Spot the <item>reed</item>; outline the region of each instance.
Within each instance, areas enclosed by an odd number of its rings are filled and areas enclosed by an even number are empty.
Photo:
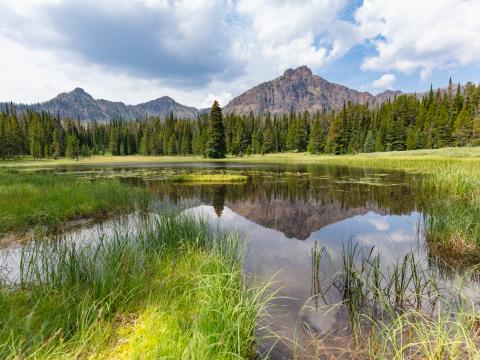
[[[219,233],[210,228],[206,222],[186,215],[165,215],[142,218],[138,223],[117,230],[111,235],[94,239],[88,244],[76,244],[68,239],[53,241],[30,241],[22,251],[20,276],[16,283],[0,290],[0,358],[47,359],[83,358],[128,359],[140,357],[153,358],[237,359],[252,357],[255,352],[255,332],[257,318],[263,313],[268,297],[266,293],[267,287],[248,283],[240,267],[243,248],[235,234]],[[128,228],[136,228],[135,233]]]
[[[359,358],[372,359],[471,359],[480,357],[479,319],[475,305],[462,295],[463,287],[478,269],[474,268],[466,272],[459,286],[449,288],[443,287],[436,281],[437,277],[427,264],[419,261],[412,251],[389,266],[382,264],[380,255],[375,253],[374,248],[365,248],[350,240],[343,246],[341,267],[332,277],[319,275],[317,269],[312,267],[312,279],[328,279],[315,287],[326,292],[321,295],[325,300],[327,293],[340,301],[326,305],[336,311],[343,309],[348,313],[348,321],[353,340],[354,351]],[[317,264],[318,255],[324,252],[315,245],[312,251],[312,264]],[[331,290],[337,291],[337,296],[332,296]]]

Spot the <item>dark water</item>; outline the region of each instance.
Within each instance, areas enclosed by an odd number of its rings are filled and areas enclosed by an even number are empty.
[[[274,277],[273,290],[278,291],[269,317],[262,319],[258,327],[268,327],[261,333],[272,332],[286,340],[284,345],[278,343],[269,355],[274,358],[292,358],[288,345],[293,338],[307,349],[314,338],[339,333],[331,343],[339,346],[348,341],[347,317],[341,306],[331,307],[342,300],[338,292],[329,291],[328,298],[320,297],[312,277],[312,247],[323,246],[329,260],[327,265],[321,263],[326,277],[338,273],[347,244],[357,244],[380,255],[383,271],[388,273],[390,265],[412,252],[418,261],[430,269],[441,285],[452,288],[460,281],[456,271],[443,264],[441,260],[430,252],[423,233],[423,224],[426,216],[422,204],[425,198],[415,187],[415,177],[402,172],[387,172],[365,169],[356,169],[338,166],[302,166],[221,164],[156,164],[120,166],[93,166],[81,168],[63,168],[56,172],[78,172],[80,176],[95,177],[121,175],[122,180],[138,186],[145,186],[156,196],[155,211],[167,208],[176,208],[202,216],[217,226],[237,230],[248,242],[246,252],[245,269],[260,281]],[[165,180],[170,174],[194,171],[213,173],[240,173],[248,176],[248,182],[239,184],[176,184]],[[85,241],[96,233],[108,231],[108,223],[74,233],[79,241]],[[476,298],[477,286],[472,283],[462,289],[469,296]],[[272,346],[273,341],[265,340],[258,345],[263,353]],[[14,258],[15,250],[11,250],[10,257]]]

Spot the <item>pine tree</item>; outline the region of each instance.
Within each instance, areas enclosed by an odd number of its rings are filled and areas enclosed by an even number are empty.
[[[473,121],[465,106],[460,112],[455,122],[454,126],[453,135],[455,139],[458,146],[464,146],[468,143],[471,138],[473,129]]]
[[[373,134],[371,130],[369,130],[365,139],[363,150],[366,153],[370,153],[375,151],[375,140]]]
[[[313,153],[322,153],[324,150],[324,145],[325,147],[324,140],[325,142],[324,136],[323,129],[319,116],[317,116],[314,121],[310,131],[309,141],[308,148],[308,152]]]
[[[383,147],[381,132],[379,131],[378,130],[375,139],[375,152],[383,152],[384,150],[384,145]]]
[[[34,113],[31,121],[29,134],[30,140],[30,152],[34,159],[38,159],[43,157],[42,134],[43,130],[40,117],[38,113]]]
[[[417,131],[413,128],[408,128],[407,132],[406,141],[406,149],[409,150],[413,150],[417,149],[418,144],[418,140]]]
[[[61,149],[60,136],[57,129],[54,129],[53,134],[53,142],[52,146],[53,150],[53,155],[55,159],[56,159],[61,156]]]
[[[73,133],[68,135],[67,139],[66,150],[66,156],[72,159],[76,159],[78,162],[78,159],[80,151],[79,141],[78,137],[74,134]]]
[[[274,141],[274,134],[273,132],[271,120],[269,114],[266,119],[262,137],[263,137],[263,142],[261,150],[261,153],[264,154],[274,151],[275,146]]]
[[[225,132],[223,122],[222,111],[217,101],[215,101],[212,106],[210,115],[209,132],[209,139],[207,143],[205,153],[206,157],[211,158],[224,158],[226,150],[225,136]]]

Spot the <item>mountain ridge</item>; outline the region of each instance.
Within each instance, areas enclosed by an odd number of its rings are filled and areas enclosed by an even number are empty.
[[[78,87],[71,91],[61,93],[54,98],[44,102],[32,104],[16,104],[17,111],[23,111],[29,109],[39,111],[46,111],[53,114],[57,114],[62,118],[69,118],[92,121],[107,121],[113,118],[130,120],[134,120],[139,118],[155,116],[164,117],[173,112],[177,117],[181,118],[192,119],[197,117],[201,110],[178,103],[173,99],[167,96],[163,96],[156,99],[134,105],[128,105],[119,101],[113,101],[102,99],[95,99],[83,89]]]
[[[232,99],[223,109],[225,114],[234,113],[241,115],[246,115],[250,113],[261,114],[268,112],[275,114],[287,113],[291,111],[302,112],[306,110],[313,112],[338,109],[346,102],[351,102],[376,106],[393,99],[397,95],[405,94],[400,91],[388,90],[376,95],[363,91],[359,91],[340,84],[334,83],[312,73],[311,69],[304,65],[294,69],[288,69],[281,75],[275,79],[258,84]],[[15,104],[19,112],[29,109],[37,111],[45,111],[58,115],[62,118],[70,118],[88,121],[108,121],[113,118],[131,120],[154,116],[163,118],[172,112],[177,118],[192,119],[209,110],[184,105],[167,96],[163,96],[156,99],[134,105],[129,105],[119,101],[112,101],[104,99],[95,99],[82,88],[77,87],[71,91],[61,93],[54,98],[43,102],[32,104]],[[423,92],[414,94],[420,98],[429,92]]]

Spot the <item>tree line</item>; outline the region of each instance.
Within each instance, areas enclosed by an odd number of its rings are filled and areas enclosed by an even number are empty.
[[[270,114],[258,115],[251,113],[247,115],[223,114],[216,101],[212,107],[210,114],[200,114],[196,120],[177,119],[172,113],[163,119],[155,117],[133,121],[113,119],[108,123],[86,122],[70,119],[60,120],[59,116],[44,112],[24,111],[18,115],[14,105],[5,105],[0,114],[0,159],[13,158],[21,156],[31,156],[36,159],[43,158],[72,157],[106,154],[117,155],[201,155],[215,158],[222,157],[226,154],[237,155],[260,154],[289,151],[337,154],[440,148],[450,146],[480,146],[480,87],[470,83],[462,88],[458,85],[455,89],[451,82],[446,90],[431,90],[421,98],[414,95],[401,95],[376,107],[371,107],[367,104],[345,103],[341,109],[335,111],[291,113],[274,116]]]

